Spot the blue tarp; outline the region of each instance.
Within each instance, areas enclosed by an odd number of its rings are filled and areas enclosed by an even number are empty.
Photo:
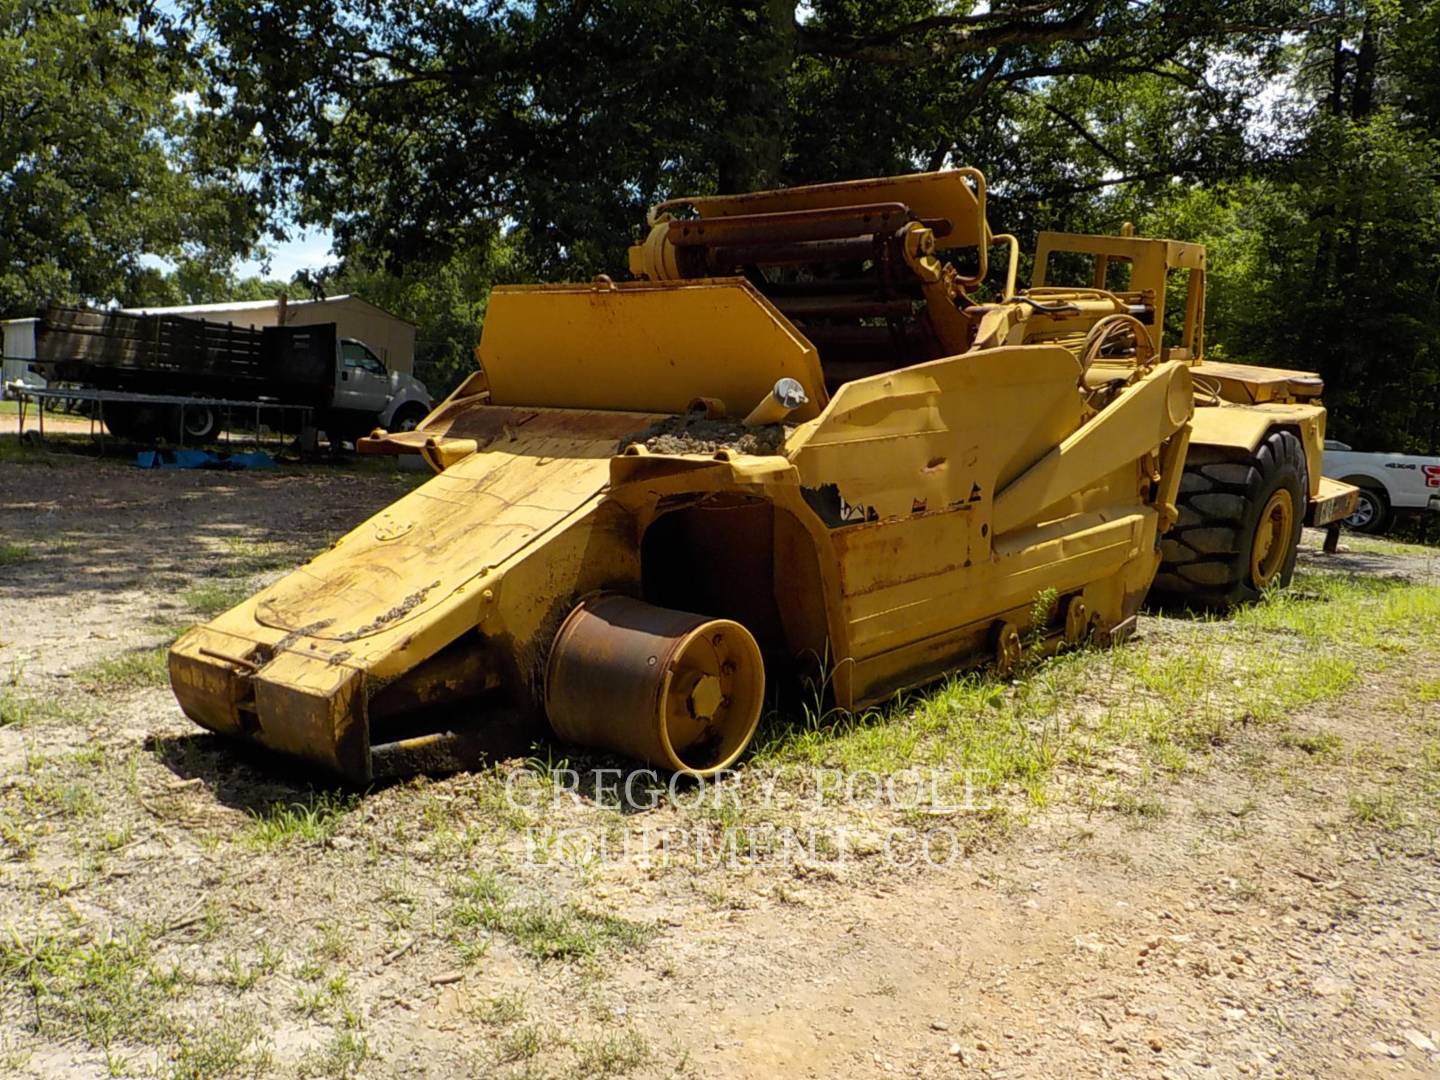
[[[213,452],[180,448],[163,450],[143,451],[136,454],[136,466],[146,469],[198,469],[235,470],[257,468],[274,468],[276,464],[273,458],[264,451],[228,454],[217,454]]]

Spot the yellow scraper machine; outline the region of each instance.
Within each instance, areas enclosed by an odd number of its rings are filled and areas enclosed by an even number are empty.
[[[348,780],[462,766],[503,734],[527,746],[549,726],[560,739],[615,751],[666,769],[706,775],[734,763],[754,734],[769,678],[802,677],[824,664],[836,706],[854,709],[959,668],[1126,635],[1146,594],[1220,610],[1290,580],[1302,523],[1326,524],[1351,512],[1354,491],[1321,478],[1321,380],[1307,373],[1202,361],[1205,251],[1197,245],[1157,239],[1041,234],[1032,288],[1016,291],[1017,242],[989,231],[982,174],[967,169],[663,203],[651,213],[648,237],[630,252],[633,281],[499,287],[491,294],[475,372],[413,432],[373,435],[363,450],[421,454],[438,474],[291,574],[178,641],[170,653],[170,678],[183,710],[199,724],[317,764]],[[1004,274],[990,275],[991,251],[1009,252]]]

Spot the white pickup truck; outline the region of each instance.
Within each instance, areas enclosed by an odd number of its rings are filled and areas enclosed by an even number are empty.
[[[432,409],[432,399],[424,384],[409,374],[389,370],[368,346],[356,339],[342,338],[339,342],[340,361],[334,395],[328,413],[332,425],[340,430],[328,432],[333,437],[357,437],[378,426],[391,431],[407,431],[413,429]]]
[[[1360,452],[1337,440],[1326,440],[1323,473],[1327,477],[1353,485],[1360,490],[1356,512],[1344,521],[1347,526],[1358,532],[1378,534],[1386,531],[1396,512],[1440,511],[1440,458],[1397,454]]]

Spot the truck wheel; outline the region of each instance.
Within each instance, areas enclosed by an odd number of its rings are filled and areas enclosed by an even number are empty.
[[[110,402],[107,407],[102,407],[104,426],[114,437],[129,440],[135,439],[135,418],[132,410],[117,402]]]
[[[402,432],[414,430],[430,411],[417,403],[410,403],[400,407],[392,417],[388,429],[392,432]]]
[[[1343,524],[1350,530],[1360,533],[1377,535],[1385,532],[1390,525],[1392,512],[1388,497],[1384,490],[1363,481],[1347,480],[1358,488],[1358,498],[1355,512],[1344,520]]]
[[[145,443],[157,441],[167,429],[162,409],[145,403],[119,402],[109,402],[104,409],[105,425],[114,436],[128,441]]]
[[[180,407],[176,406],[176,427],[182,431],[184,439],[187,443],[201,442],[209,439],[215,434],[218,424],[214,410],[209,406],[187,406],[183,406],[183,422],[180,413]]]
[[[1308,494],[1308,476],[1303,446],[1293,432],[1272,431],[1252,455],[1219,447],[1193,446],[1188,455],[1177,500],[1179,517],[1175,527],[1162,539],[1162,564],[1151,591],[1161,600],[1218,611],[1258,599],[1267,588],[1287,586],[1293,574]]]

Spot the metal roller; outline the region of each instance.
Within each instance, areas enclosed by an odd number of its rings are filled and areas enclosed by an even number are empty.
[[[578,744],[606,748],[667,769],[704,776],[715,773],[735,761],[750,742],[758,723],[764,692],[763,659],[753,636],[739,623],[659,607],[619,594],[602,594],[583,601],[564,621],[554,640],[546,672],[545,701],[547,715],[558,737]]]

